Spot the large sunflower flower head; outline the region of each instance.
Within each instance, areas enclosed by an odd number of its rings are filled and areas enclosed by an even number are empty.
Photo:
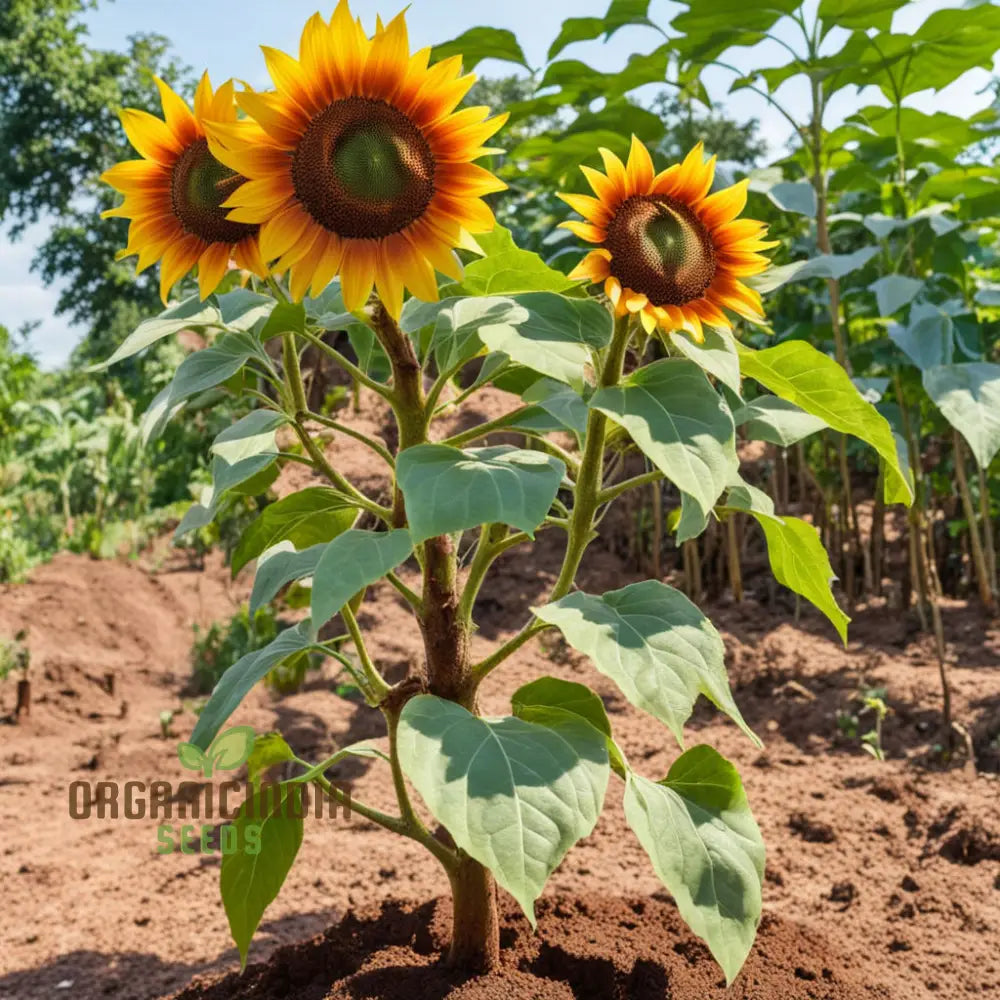
[[[739,279],[764,271],[770,262],[758,252],[778,244],[763,240],[767,225],[750,219],[736,219],[746,205],[747,180],[710,195],[716,157],[705,161],[701,142],[680,162],[656,174],[648,149],[633,135],[627,165],[608,149],[600,149],[606,173],[580,166],[596,197],[564,193],[559,196],[588,221],[568,221],[561,225],[598,248],[589,252],[569,277],[601,282],[618,315],[638,314],[645,329],[686,330],[696,341],[703,341],[703,324],[729,330],[733,326],[724,309],[756,322],[764,318],[760,296]]]
[[[221,204],[246,180],[211,155],[205,133],[205,121],[236,121],[233,85],[228,82],[214,92],[207,72],[197,87],[193,110],[162,80],[157,78],[164,116],[163,120],[142,110],[124,109],[120,117],[128,138],[143,159],[121,162],[104,173],[101,179],[126,196],[122,204],[102,214],[106,217],[123,217],[131,220],[127,247],[118,254],[118,259],[138,254],[137,274],[161,260],[160,292],[164,303],[176,282],[197,265],[200,294],[204,299],[216,289],[234,258],[238,267],[265,277],[266,269],[258,247],[259,225],[230,220]]]
[[[261,250],[277,270],[289,269],[291,296],[300,300],[310,288],[316,295],[339,273],[346,307],[352,311],[363,306],[374,286],[390,314],[399,317],[405,287],[424,300],[438,299],[436,270],[458,281],[462,270],[453,249],[468,243],[469,234],[491,231],[495,217],[481,197],[506,186],[473,161],[487,151],[482,144],[502,126],[506,115],[489,118],[485,106],[455,110],[474,82],[474,75],[462,75],[460,55],[429,65],[430,49],[410,54],[403,12],[369,37],[342,0],[328,22],[317,13],[305,24],[298,60],[273,48],[262,47],[276,90],[267,93],[243,92],[236,99],[251,121],[209,126],[211,149],[222,162],[251,179],[226,201],[233,222],[261,225]]]

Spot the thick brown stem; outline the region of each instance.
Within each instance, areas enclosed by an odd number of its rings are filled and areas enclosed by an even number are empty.
[[[421,620],[427,664],[429,689],[434,695],[457,702],[473,712],[475,697],[475,682],[470,668],[469,633],[460,610],[460,596],[457,583],[457,563],[454,545],[449,536],[439,536],[426,541],[424,548],[425,567],[422,616]]]
[[[453,922],[452,937],[447,961],[450,966],[471,973],[485,972],[495,968],[499,961],[499,925],[495,883],[489,871],[471,858],[464,856],[450,876],[453,905]]]

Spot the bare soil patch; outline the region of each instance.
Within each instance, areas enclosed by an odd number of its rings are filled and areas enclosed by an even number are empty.
[[[71,820],[67,792],[70,781],[183,780],[175,745],[190,734],[195,716],[179,710],[168,740],[160,738],[159,711],[182,708],[192,623],[228,618],[247,591],[247,577],[233,585],[216,559],[198,573],[169,560],[154,573],[134,565],[61,555],[23,586],[0,588],[0,635],[29,625],[34,679],[32,713],[18,725],[0,725],[0,999],[150,1000],[184,991],[196,975],[209,977],[184,998],[499,997],[666,997],[700,1000],[723,995],[718,969],[681,923],[621,813],[621,784],[613,778],[604,814],[593,835],[576,847],[550,880],[536,937],[505,900],[505,963],[498,977],[458,983],[436,964],[448,917],[435,902],[444,889],[437,864],[417,847],[359,820],[309,820],[298,862],[259,930],[245,977],[215,982],[239,967],[218,895],[218,854],[157,854],[156,820]],[[940,698],[932,646],[910,615],[876,605],[856,609],[846,651],[824,621],[767,584],[763,576],[747,580],[748,600],[703,607],[724,634],[736,700],[766,745],[762,753],[707,705],[697,709],[687,743],[712,742],[739,767],[768,848],[764,919],[757,947],[728,996],[766,1000],[881,997],[908,1000],[1000,996],[1000,634],[995,623],[958,601],[945,605],[957,718],[968,731],[978,765],[961,758],[945,768],[934,754]],[[612,685],[554,635],[545,635],[490,678],[482,693],[485,712],[505,713],[513,689],[544,672],[586,682],[602,695],[624,752],[642,773],[659,779],[678,753],[660,724],[633,709]],[[337,671],[328,665],[297,694],[278,699],[259,687],[232,720],[264,731],[278,727],[301,754],[319,759],[345,743],[384,737],[380,716],[336,692]],[[506,554],[480,605],[475,651],[480,656],[523,624],[530,604],[543,597],[557,567],[560,538],[543,531],[539,546]],[[420,655],[419,636],[394,589],[373,587],[359,613],[374,653],[391,678],[401,676]],[[856,713],[860,690],[886,688],[885,762],[874,761],[838,723],[838,713]],[[598,592],[639,578],[608,536],[589,551],[578,585]],[[364,802],[391,809],[391,787],[374,764],[351,762],[338,774]],[[344,468],[357,445],[338,435],[329,445]],[[0,718],[13,709],[13,683],[0,689]],[[378,489],[376,468],[366,466],[369,488]]]

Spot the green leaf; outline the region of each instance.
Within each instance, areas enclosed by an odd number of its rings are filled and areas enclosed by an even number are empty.
[[[231,492],[253,495],[266,489],[277,477],[277,450],[244,458],[232,465],[217,454],[212,463],[212,484],[202,490],[199,501],[191,506],[173,534],[175,540],[212,522],[226,493]]]
[[[526,721],[547,725],[553,720],[575,717],[586,721],[605,737],[611,766],[623,778],[627,770],[627,764],[623,754],[613,739],[611,726],[602,699],[586,685],[550,676],[544,676],[517,689],[512,696],[512,709],[515,716]]]
[[[923,385],[928,394],[951,425],[963,435],[980,467],[987,468],[1000,449],[1000,364],[978,362],[942,366],[926,370],[923,374]]]
[[[825,421],[833,429],[858,437],[873,447],[885,462],[885,498],[887,502],[909,505],[914,496],[901,468],[891,430],[886,420],[860,394],[840,365],[805,342],[796,340],[757,352],[740,346],[740,364],[744,376],[753,378],[772,392]]]
[[[197,294],[163,311],[155,318],[144,321],[125,340],[106,361],[94,366],[93,371],[104,370],[118,362],[133,356],[152,344],[170,335],[185,329],[218,326],[223,318],[213,296],[203,302]]]
[[[264,342],[287,332],[303,333],[306,326],[306,313],[304,303],[278,302],[260,331],[260,340]]]
[[[708,62],[713,60],[731,46],[750,46],[762,41],[768,31],[778,19],[791,13],[800,6],[801,0],[770,0],[767,5],[749,5],[739,0],[717,0],[710,4],[693,0],[685,0],[686,9],[671,22],[672,29],[683,37],[673,40],[679,53],[687,59]]]
[[[789,401],[775,396],[761,396],[746,404],[733,415],[737,427],[743,426],[748,437],[754,440],[762,440],[786,448],[828,426],[823,419],[808,413]]]
[[[412,298],[404,306],[400,324],[402,330],[411,335],[432,324],[434,328],[430,345],[439,369],[444,372],[479,353],[483,346],[477,332],[484,326],[522,324],[530,318],[527,309],[508,297],[488,296],[447,298],[435,303],[428,303]]]
[[[408,520],[414,544],[419,544],[430,537],[464,531],[486,523],[503,522],[526,532],[531,536],[547,515],[565,474],[565,465],[559,460],[545,453],[500,446],[460,450],[446,445],[424,444],[405,449],[398,457],[396,466],[397,482],[404,495]]]
[[[281,734],[276,731],[259,735],[254,738],[252,750],[247,761],[248,774],[247,779],[251,785],[256,785],[264,773],[276,764],[294,760],[295,755]]]
[[[495,59],[515,63],[531,72],[531,68],[528,64],[514,33],[509,30],[482,26],[478,26],[468,30],[456,38],[433,47],[432,61],[436,62],[455,55],[461,55],[465,72],[471,72],[483,59]]]
[[[620,385],[599,390],[589,404],[626,429],[645,455],[683,492],[688,494],[706,516],[728,483],[737,465],[733,418],[724,402],[697,365],[685,359],[666,359],[648,365],[627,376]]]
[[[258,409],[251,412],[223,431],[215,439],[210,450],[231,465],[238,463],[242,460],[264,454],[277,454],[276,437],[276,430],[288,421],[284,414],[266,409]]]
[[[910,361],[923,371],[942,365],[951,365],[954,348],[954,325],[950,316],[933,304],[915,306],[910,310],[909,325],[891,324],[888,331],[890,339],[908,357]]]
[[[232,572],[234,576],[250,561],[280,541],[289,540],[300,551],[312,545],[329,541],[352,526],[358,512],[343,495],[327,487],[309,487],[269,505],[244,533],[232,556]]]
[[[271,367],[271,362],[259,340],[249,332],[227,334],[210,347],[195,352],[187,356],[178,368],[170,386],[169,401],[171,405],[189,398],[208,389],[214,388],[238,373],[250,359],[255,358],[261,361],[265,367]]]
[[[721,637],[703,613],[679,591],[656,580],[648,580],[597,596],[576,592],[547,605],[531,609],[538,619],[558,627],[572,647],[591,658],[598,670],[614,681],[630,702],[665,724],[683,747],[683,728],[700,693],[704,695],[731,718],[753,741],[760,743],[742,718],[730,691],[724,663],[724,647]]]
[[[261,649],[248,653],[226,670],[212,692],[199,717],[190,742],[203,750],[207,749],[212,740],[254,685],[273,668],[289,657],[313,646],[315,640],[309,619],[305,619],[297,625],[282,632],[270,643]]]
[[[264,605],[270,602],[285,584],[312,576],[326,547],[326,543],[313,545],[301,551],[296,551],[291,542],[285,541],[261,553],[258,560],[249,607],[251,617]]]
[[[462,283],[446,286],[442,294],[481,296],[536,291],[562,292],[577,285],[561,272],[549,267],[538,255],[518,248],[508,229],[498,226],[491,233],[477,236],[476,240],[487,256],[467,264]]]
[[[769,199],[780,209],[802,215],[811,218],[815,218],[817,210],[817,202],[815,190],[809,182],[792,182],[782,181],[768,188],[766,193]]]
[[[761,913],[765,847],[735,767],[708,745],[699,745],[679,757],[661,783],[630,773],[626,787],[624,805],[626,818],[652,862],[656,874],[673,895],[683,919],[697,936],[705,941],[730,984],[737,975],[753,945]]]
[[[913,300],[923,287],[923,281],[896,274],[892,274],[881,278],[869,285],[869,290],[875,294],[880,316],[887,317],[892,315]]]
[[[552,416],[561,427],[573,431],[581,441],[586,433],[589,411],[585,402],[578,392],[563,383],[543,377],[532,385],[522,394],[522,399],[527,403],[535,403],[548,414]]]
[[[576,42],[597,39],[604,31],[604,19],[597,17],[577,17],[564,20],[559,33],[547,52],[547,61],[551,61],[568,46]]]
[[[446,827],[458,847],[492,871],[499,885],[513,895],[534,927],[534,904],[550,875],[574,843],[592,832],[602,807],[610,770],[605,738],[589,723],[569,716],[540,725],[512,717],[483,720],[457,704],[431,695],[420,695],[407,702],[401,714],[398,732],[398,753],[403,770],[423,798],[435,819]]]
[[[729,332],[706,326],[702,328],[704,338],[702,343],[696,343],[685,333],[678,331],[669,334],[671,344],[686,357],[708,373],[712,375],[739,397],[741,390],[741,382],[738,356],[733,335]]]
[[[261,320],[267,317],[275,307],[276,301],[270,296],[254,292],[247,289],[238,288],[216,297],[221,317],[221,324],[227,329],[234,332],[247,331],[251,329]]]
[[[235,726],[221,733],[214,739],[206,753],[216,770],[234,770],[242,765],[248,758],[253,749],[255,736],[253,728],[249,726]]]
[[[876,247],[865,247],[849,254],[829,254],[770,268],[761,274],[746,279],[747,283],[762,294],[766,294],[792,281],[802,281],[816,277],[841,279],[850,273],[863,267],[878,251]]]
[[[730,509],[749,513],[758,521],[764,532],[767,544],[769,561],[776,580],[812,603],[831,621],[845,645],[847,641],[847,626],[851,619],[841,610],[832,593],[831,582],[836,578],[825,549],[814,526],[796,517],[775,515],[773,503],[767,495],[748,484],[741,483],[730,488],[726,505]]]
[[[575,42],[595,39],[604,34],[607,41],[618,29],[627,25],[651,25],[648,15],[649,0],[612,0],[604,18],[591,17],[568,18],[563,22],[559,34],[548,50],[547,60],[551,61],[566,47]]]
[[[611,340],[613,320],[609,311],[594,299],[571,299],[547,292],[516,295],[514,301],[528,312],[521,322],[481,326],[478,336],[491,351],[502,352],[517,363],[581,390],[585,384],[584,369],[591,360],[591,350],[605,347]]]
[[[818,17],[824,22],[824,33],[834,26],[850,29],[869,29],[888,30],[891,25],[893,12],[905,4],[908,0],[821,0],[818,11]]]
[[[385,532],[378,532],[350,529],[329,543],[321,554],[313,576],[311,616],[316,628],[320,628],[357,594],[406,560],[412,552],[413,546],[409,531],[402,529]]]
[[[283,782],[280,786],[269,786],[256,792],[244,803],[232,824],[236,831],[238,851],[223,854],[220,879],[221,893],[232,935],[241,956],[241,968],[245,968],[251,940],[266,909],[277,895],[296,857],[303,835],[303,806],[301,785]]]

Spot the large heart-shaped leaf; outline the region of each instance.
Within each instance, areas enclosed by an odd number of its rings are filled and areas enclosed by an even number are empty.
[[[478,336],[491,351],[504,353],[514,361],[542,374],[582,390],[585,378],[585,368],[591,360],[591,351],[606,346],[612,337],[613,321],[608,310],[594,299],[572,299],[549,292],[536,292],[514,296],[514,301],[528,312],[523,322],[507,322],[481,326]]]
[[[625,817],[652,861],[653,869],[673,896],[683,919],[697,936],[704,940],[731,984],[753,945],[761,913],[765,847],[735,767],[708,745],[700,745],[684,753],[671,767],[666,778],[657,783],[630,772],[627,781],[624,801]]]
[[[311,617],[316,627],[320,628],[365,587],[373,583],[407,559],[414,548],[409,531],[402,529],[379,533],[354,529],[350,529],[337,537],[326,546],[318,562],[313,577]]]
[[[645,366],[626,378],[621,385],[599,390],[589,403],[626,429],[637,445],[665,476],[700,507],[703,515],[707,516],[737,467],[733,418],[725,403],[696,364],[686,359],[667,359]]]
[[[445,826],[459,848],[492,871],[498,883],[514,896],[534,926],[534,904],[548,878],[574,843],[591,833],[601,810],[610,771],[605,737],[588,722],[568,716],[543,725],[512,717],[480,719],[459,705],[430,695],[420,695],[408,701],[401,714],[397,736],[399,759],[405,773],[421,795],[435,819]]]
[[[874,448],[885,462],[885,498],[888,503],[911,504],[913,493],[901,468],[891,428],[885,418],[863,398],[844,369],[834,360],[804,341],[794,340],[758,352],[740,346],[740,361],[743,374],[753,378],[777,395],[825,421],[833,429],[859,437]]]
[[[546,517],[565,473],[565,466],[561,461],[544,453],[501,446],[460,450],[446,445],[423,444],[404,450],[398,457],[396,467],[397,482],[404,495],[413,544],[417,544],[431,537],[470,529],[485,523],[500,522],[509,524],[532,535]]]
[[[703,330],[703,342],[697,343],[683,332],[673,332],[669,334],[671,343],[675,348],[705,371],[714,376],[724,385],[739,397],[741,390],[741,380],[738,356],[733,335],[728,331],[717,330],[706,326]]]
[[[786,448],[826,427],[826,422],[820,418],[804,411],[793,403],[776,396],[761,396],[746,404],[733,415],[737,426],[743,426],[748,438],[766,441]]]
[[[924,388],[952,426],[964,436],[977,462],[985,470],[1000,449],[1000,364],[979,362],[974,363],[938,366],[925,371],[923,375]]]
[[[732,718],[749,737],[757,742],[732,698],[724,663],[724,647],[721,637],[703,613],[679,591],[656,580],[648,580],[597,596],[578,592],[532,610],[539,619],[558,627],[572,647],[590,657],[599,671],[614,680],[630,702],[664,723],[683,746],[683,728],[700,693]]]

